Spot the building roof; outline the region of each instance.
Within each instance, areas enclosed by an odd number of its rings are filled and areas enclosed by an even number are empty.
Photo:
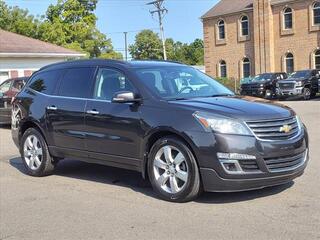
[[[0,29],[0,56],[11,57],[9,56],[16,57],[81,57],[86,55],[69,49],[68,49],[49,43],[28,37]]]
[[[230,14],[241,12],[246,10],[253,9],[253,4],[254,0],[220,0],[218,3],[205,14],[201,17],[203,19],[217,17]],[[273,5],[281,4],[294,1],[303,1],[301,0],[270,0],[270,4]]]
[[[211,18],[234,13],[243,11],[247,9],[252,9],[254,0],[222,0],[219,2],[205,14],[202,17],[202,19]]]

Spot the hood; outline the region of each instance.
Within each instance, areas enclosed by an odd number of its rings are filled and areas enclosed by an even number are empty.
[[[295,115],[294,111],[288,107],[281,104],[276,103],[262,99],[252,97],[244,96],[232,96],[230,97],[223,97],[201,98],[192,99],[188,100],[170,101],[171,104],[175,104],[193,111],[201,111],[216,114],[222,115],[227,117],[240,119],[245,120],[254,120],[277,119],[290,117]]]
[[[258,85],[265,84],[271,81],[272,80],[265,80],[263,81],[252,81],[248,83],[245,83],[241,84],[241,86],[245,86],[256,85],[254,86]]]
[[[277,82],[282,83],[295,82],[293,83],[300,81],[304,81],[308,79],[309,78],[290,78],[283,80]]]

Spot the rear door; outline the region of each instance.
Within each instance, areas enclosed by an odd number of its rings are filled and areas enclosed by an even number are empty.
[[[77,154],[76,150],[81,151],[85,151],[85,135],[84,116],[85,108],[90,91],[91,86],[94,73],[95,73],[95,67],[82,67],[80,68],[76,68],[66,69],[58,87],[56,95],[50,98],[47,108],[47,121],[48,131],[50,135],[52,144],[53,146],[60,155]]]
[[[140,106],[139,104],[114,103],[111,101],[114,94],[120,91],[129,91],[136,92],[130,80],[120,70],[109,68],[100,68],[97,74],[92,99],[88,101],[86,108],[86,115],[85,119],[87,132],[87,148],[91,158],[94,158],[107,161],[111,161],[124,167],[129,165],[135,167],[140,166],[139,157],[139,149],[141,140],[142,132],[139,110]]]

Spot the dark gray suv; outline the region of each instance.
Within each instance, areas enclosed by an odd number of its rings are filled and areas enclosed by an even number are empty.
[[[57,163],[63,159],[73,158],[88,162],[129,169],[140,172],[143,178],[148,178],[157,194],[165,200],[180,202],[189,201],[196,198],[201,191],[239,191],[262,188],[286,183],[302,175],[308,161],[308,137],[307,130],[293,110],[287,107],[250,97],[237,96],[210,77],[191,67],[173,62],[141,61],[128,62],[101,60],[87,60],[61,63],[48,66],[33,74],[23,91],[17,95],[13,107],[12,136],[21,153],[23,162],[29,174],[33,176],[43,176],[53,173]]]

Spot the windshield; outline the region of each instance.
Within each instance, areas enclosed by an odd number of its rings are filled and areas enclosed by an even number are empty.
[[[242,78],[240,81],[241,85],[242,84],[250,83],[252,80],[252,78],[250,77],[246,78]]]
[[[253,81],[264,81],[271,80],[273,75],[274,74],[270,74],[266,73],[267,74],[262,74],[258,75],[253,78]]]
[[[293,72],[290,76],[290,78],[296,78],[294,79],[301,78],[305,78],[310,76],[311,75],[311,71],[299,71],[297,72]]]
[[[182,99],[186,99],[204,97],[234,95],[234,93],[210,77],[203,73],[191,67],[182,66],[178,67],[162,67],[142,69],[137,69],[135,70],[140,79],[147,87],[151,92],[160,97],[167,100]]]

